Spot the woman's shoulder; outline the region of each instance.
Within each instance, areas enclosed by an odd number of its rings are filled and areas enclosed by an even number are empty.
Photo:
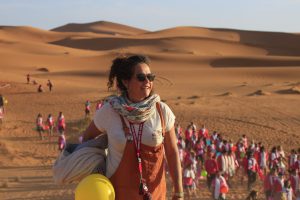
[[[171,108],[164,102],[160,101],[159,103],[161,108],[163,112],[168,113],[168,112],[172,112]]]

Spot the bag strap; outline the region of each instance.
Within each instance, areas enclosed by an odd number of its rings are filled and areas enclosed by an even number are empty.
[[[131,135],[129,127],[126,125],[125,121],[123,116],[119,115],[122,123],[122,127],[125,135],[125,138],[127,138],[127,136]]]

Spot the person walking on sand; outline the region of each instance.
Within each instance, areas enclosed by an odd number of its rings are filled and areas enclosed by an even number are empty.
[[[66,145],[66,138],[64,133],[62,134],[60,134],[58,138],[58,150],[61,152],[65,149]]]
[[[248,190],[250,191],[256,181],[257,175],[257,174],[259,167],[257,162],[255,158],[254,159],[254,155],[253,152],[250,152],[248,158],[247,172],[248,178]]]
[[[212,183],[212,195],[214,200],[225,200],[226,198],[226,193],[228,192],[229,188],[227,183],[224,177],[222,176],[220,171],[218,171],[215,178],[214,179]]]
[[[213,156],[213,153],[212,152],[208,152],[207,155],[207,159],[206,159],[204,164],[205,168],[205,169],[207,172],[207,185],[209,189],[211,188],[211,184],[215,177],[217,172],[218,172],[219,168],[218,170],[218,165],[216,160]]]
[[[2,95],[1,93],[0,95],[0,124],[1,126],[4,116],[4,109],[5,99]]]
[[[64,134],[66,126],[65,122],[65,118],[62,112],[59,112],[59,115],[57,121],[57,130],[60,135]]]
[[[174,186],[173,200],[183,200],[182,173],[178,152],[174,125],[175,123],[175,117],[172,111],[165,103],[161,101],[159,95],[153,92],[153,87],[155,76],[150,69],[150,62],[147,57],[139,55],[125,57],[119,57],[114,60],[110,70],[108,86],[110,89],[115,83],[121,94],[112,98],[100,109],[96,113],[93,120],[88,128],[84,133],[84,141],[90,140],[106,132],[108,139],[108,151],[106,175],[111,181],[115,191],[116,196],[116,200],[138,200],[142,199],[147,200],[166,200],[166,185],[164,159],[166,157],[169,166],[169,170]]]
[[[37,90],[39,93],[43,92],[43,88],[41,84],[38,86],[38,90]]]
[[[30,82],[30,74],[28,74],[26,75],[27,83],[28,85]]]
[[[90,114],[90,108],[91,104],[89,100],[86,100],[85,105],[85,117],[87,118]]]
[[[44,138],[43,133],[44,135],[44,128],[42,114],[39,113],[37,116],[36,123],[37,130],[39,134],[40,139],[43,140]]]
[[[54,121],[52,116],[50,113],[47,118],[47,124],[49,128],[48,131],[49,139],[52,135],[53,136]]]
[[[52,90],[53,85],[52,82],[49,80],[48,80],[47,85],[49,89],[50,93]]]

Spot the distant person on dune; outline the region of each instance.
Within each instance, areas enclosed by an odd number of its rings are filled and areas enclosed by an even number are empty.
[[[41,84],[40,84],[37,91],[40,93],[43,92],[43,88]]]
[[[174,125],[175,121],[175,117],[172,111],[165,103],[161,102],[159,95],[153,93],[153,85],[155,76],[151,71],[149,66],[150,62],[147,57],[139,55],[125,57],[119,57],[114,60],[110,70],[108,86],[110,89],[115,83],[121,94],[112,98],[97,111],[92,122],[84,133],[84,141],[91,140],[102,134],[106,133],[108,137],[108,151],[106,175],[112,183],[116,194],[116,200],[135,200],[139,199],[150,200],[166,200],[166,181],[165,176],[164,157],[168,162],[169,170],[174,186],[173,200],[183,200],[182,173],[178,150]]]
[[[88,99],[85,103],[85,117],[88,117],[90,114],[90,106],[91,104],[89,100]]]
[[[31,83],[30,82],[30,74],[27,74],[26,78],[27,80],[27,84]]]
[[[50,93],[52,90],[53,85],[52,82],[49,80],[48,80],[47,85],[49,89]]]

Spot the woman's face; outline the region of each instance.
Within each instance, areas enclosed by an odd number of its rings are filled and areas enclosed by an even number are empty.
[[[134,102],[138,102],[143,100],[150,95],[151,92],[153,88],[153,81],[151,81],[147,78],[145,78],[145,74],[146,75],[152,74],[151,73],[149,66],[145,63],[139,63],[141,64],[137,64],[135,67],[134,73],[131,79],[123,81],[123,82],[127,89],[129,99]],[[144,80],[139,80],[138,77],[144,77]]]

